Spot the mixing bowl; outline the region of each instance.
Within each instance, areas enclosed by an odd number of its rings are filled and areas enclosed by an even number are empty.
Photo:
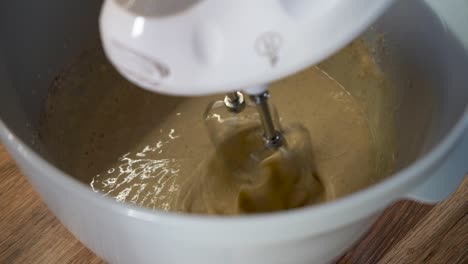
[[[382,68],[393,81],[400,97],[399,104],[395,106],[398,151],[396,172],[385,180],[366,189],[329,203],[290,211],[228,218],[176,214],[135,207],[99,196],[86,186],[57,168],[37,134],[44,102],[55,76],[85,47],[85,43],[99,35],[97,25],[100,3],[94,0],[72,1],[50,0],[46,1],[6,1],[0,9],[2,20],[0,31],[3,38],[0,44],[0,136],[3,142],[26,176],[50,209],[70,231],[88,247],[105,260],[115,263],[328,263],[341,254],[363,235],[383,210],[397,200],[408,199],[429,203],[435,203],[447,197],[459,184],[468,170],[468,30],[468,3],[463,0],[442,1],[432,0],[397,1],[364,36],[375,49],[375,55]],[[383,33],[384,49],[378,45],[379,37],[375,32]]]

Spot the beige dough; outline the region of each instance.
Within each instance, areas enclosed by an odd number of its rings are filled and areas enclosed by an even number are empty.
[[[300,207],[309,204],[324,200],[324,190],[314,165],[313,154],[307,130],[297,124],[284,129],[285,145],[276,150],[265,148],[261,140],[262,131],[260,126],[254,126],[233,131],[231,136],[218,145],[215,153],[202,162],[182,186],[177,210],[196,213],[225,214],[232,214],[274,211]]]
[[[332,200],[364,188],[388,175],[390,170],[382,170],[382,164],[391,169],[391,160],[377,155],[382,149],[379,139],[389,142],[390,133],[385,136],[374,132],[380,130],[369,125],[369,115],[363,102],[358,101],[340,84],[318,67],[312,67],[302,72],[272,84],[270,91],[272,95],[272,103],[278,110],[282,126],[287,130],[293,128],[288,136],[292,151],[270,153],[250,174],[230,167],[219,153],[226,151],[243,160],[244,154],[260,148],[256,127],[241,131],[215,150],[204,125],[202,115],[209,102],[222,99],[222,95],[194,98],[171,97],[155,94],[139,89],[122,78],[106,60],[100,49],[92,49],[65,71],[55,83],[48,100],[41,135],[47,146],[47,153],[58,166],[103,195],[117,200],[155,209],[208,214],[233,214],[263,212],[295,208]],[[300,124],[308,131],[303,135],[295,124]],[[392,151],[392,146],[386,143],[385,148]],[[373,63],[366,61],[366,70]]]

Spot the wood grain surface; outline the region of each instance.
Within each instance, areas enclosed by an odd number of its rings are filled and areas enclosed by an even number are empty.
[[[465,175],[465,180],[456,193],[448,199],[434,207],[409,201],[399,202],[387,209],[363,239],[336,262],[339,263],[399,263],[447,263],[451,264],[462,263],[468,263],[468,180]],[[105,263],[73,237],[49,211],[6,152],[5,148],[0,145],[0,263]]]

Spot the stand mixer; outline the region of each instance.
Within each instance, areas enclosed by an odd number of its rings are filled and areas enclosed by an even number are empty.
[[[269,94],[267,90],[269,82],[279,79],[319,62],[347,44],[370,25],[390,4],[393,0],[359,0],[353,1],[339,0],[335,1],[323,0],[267,0],[255,1],[241,0],[235,1],[203,0],[106,0],[100,18],[100,29],[103,46],[108,57],[122,75],[143,88],[156,92],[175,95],[204,95],[218,93],[227,93],[224,102],[229,112],[240,113],[245,105],[245,98],[240,89],[249,94],[257,109],[263,127],[265,147],[277,148],[283,145],[282,135],[273,122],[268,104]]]
[[[380,55],[377,44],[374,58],[382,67],[383,73],[396,81],[395,90],[401,97],[395,117],[398,135],[396,141],[399,153],[395,159],[401,166],[386,179],[340,199],[324,204],[293,210],[233,217],[181,214],[143,208],[97,195],[89,187],[64,169],[54,157],[66,156],[76,161],[80,142],[71,140],[62,152],[52,153],[53,145],[38,136],[38,126],[43,120],[44,100],[50,95],[51,85],[80,53],[92,54],[85,50],[98,35],[98,14],[102,11],[102,37],[105,49],[115,66],[140,86],[168,94],[204,95],[216,92],[229,93],[264,84],[319,61],[315,53],[325,57],[349,40],[381,13],[389,1],[367,0],[261,1],[244,1],[199,1],[179,10],[172,16],[140,11],[129,7],[142,1],[129,2],[126,9],[122,1],[106,0],[103,10],[101,1],[70,1],[52,0],[45,3],[38,1],[5,1],[2,16],[5,22],[0,30],[5,37],[1,45],[0,139],[18,165],[26,178],[59,221],[87,247],[108,263],[215,263],[280,264],[332,263],[364,235],[386,208],[398,201],[406,199],[432,204],[446,199],[459,185],[467,171],[468,127],[467,95],[468,41],[468,6],[465,0],[442,1],[432,0],[396,1],[373,25],[374,29],[366,31],[364,37],[385,37],[385,50]],[[256,36],[279,29],[294,24],[282,32],[281,49],[259,48],[261,55],[277,49],[277,56],[258,55],[255,43]],[[234,37],[217,42],[203,41],[194,32],[210,32],[212,24],[225,36],[241,30],[256,34]],[[91,114],[85,115],[86,121],[95,121],[95,112],[89,101],[75,100],[85,87],[77,83],[69,90],[76,91],[70,99]],[[151,125],[163,119],[177,109],[155,105]],[[110,85],[88,85],[105,99],[112,102],[111,94],[106,93]],[[15,237],[24,240],[27,234],[12,228],[5,246],[15,243]],[[85,73],[93,69],[97,80],[104,75],[97,64],[86,64]],[[311,102],[296,90],[284,87],[283,94],[291,93],[305,103]],[[85,135],[80,122],[67,131]],[[324,9],[292,8],[316,4],[322,2]],[[53,130],[50,142],[57,142],[62,130]],[[272,99],[283,99],[271,84]],[[9,249],[11,258],[24,259],[23,255]],[[204,129],[198,119],[186,124],[189,133],[193,123]],[[133,86],[124,82],[109,68],[116,80],[126,86]],[[410,260],[425,257],[420,254],[406,255]],[[153,1],[151,3],[182,3],[187,1]],[[96,100],[96,106],[105,110],[107,106]],[[107,119],[118,120],[117,110]],[[147,57],[160,63],[147,65]],[[246,106],[240,113],[257,110]],[[54,251],[54,244],[49,243],[47,253]],[[335,20],[325,21],[326,15],[334,15]],[[227,71],[230,64],[236,66],[237,71]],[[340,79],[330,70],[330,75],[345,83],[347,79]],[[109,135],[120,133],[117,129],[109,129]],[[249,101],[249,95],[242,92],[242,99]],[[132,126],[122,123],[125,130],[131,130]],[[123,137],[120,144],[132,144]],[[205,104],[194,114],[200,116]],[[69,115],[64,115],[65,124],[69,124]],[[53,254],[42,254],[41,257],[53,258]],[[341,38],[332,46],[329,40]],[[157,96],[163,102],[172,98]],[[315,106],[303,107],[303,113]],[[228,95],[236,101],[237,93]],[[216,46],[209,49],[200,44]],[[226,107],[222,99],[219,108]],[[123,100],[128,93],[120,93]],[[109,140],[110,147],[117,141]],[[278,43],[277,37],[269,43]],[[228,20],[236,23],[222,24]],[[199,23],[208,19],[213,22]],[[295,34],[305,31],[310,34]]]

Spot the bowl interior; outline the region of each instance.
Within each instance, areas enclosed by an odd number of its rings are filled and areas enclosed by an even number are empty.
[[[468,96],[463,87],[468,81],[466,71],[468,63],[466,50],[423,1],[399,1],[369,30],[361,36],[371,48],[374,60],[378,62],[391,84],[388,92],[378,93],[372,90],[362,91],[363,81],[352,67],[352,60],[348,71],[335,70],[334,64],[344,62],[343,53],[338,53],[319,65],[347,88],[355,97],[364,102],[371,126],[381,130],[375,134],[382,135],[381,144],[385,145],[386,135],[391,132],[385,126],[386,120],[393,119],[396,123],[396,141],[397,151],[395,157],[398,169],[403,168],[431,149],[454,125],[464,113]],[[7,9],[0,11],[2,16],[8,23],[3,25],[0,29],[3,36],[8,36],[0,44],[0,118],[14,133],[33,149],[41,153],[45,158],[54,163],[53,157],[49,152],[48,146],[39,138],[37,133],[46,99],[55,77],[73,61],[78,55],[98,38],[98,18],[100,2],[92,0],[69,2],[52,0],[46,5],[37,2],[11,1]],[[382,151],[382,158],[390,154]],[[377,108],[389,111],[376,111]],[[388,100],[388,95],[394,99]]]

